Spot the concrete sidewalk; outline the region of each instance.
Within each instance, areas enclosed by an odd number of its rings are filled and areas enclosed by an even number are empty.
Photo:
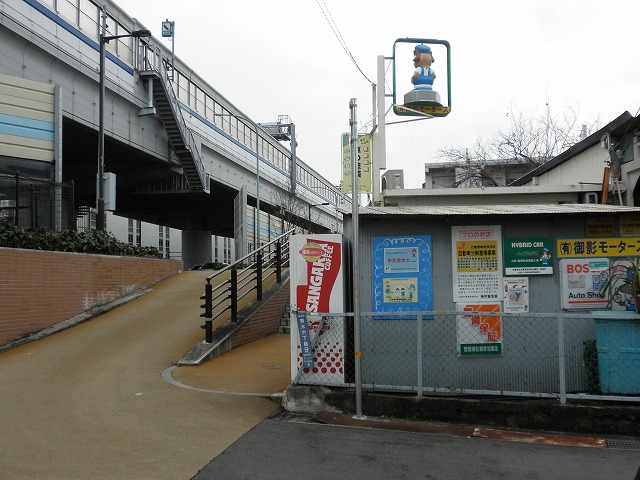
[[[47,337],[0,353],[0,431],[0,477],[11,479],[83,478],[102,479],[182,479],[189,478],[270,414],[279,405],[268,398],[289,383],[289,365],[288,335],[265,339],[197,367],[183,367],[174,372],[176,379],[193,388],[182,388],[165,380],[162,374],[196,343],[202,340],[199,300],[208,272],[179,273],[157,284],[145,295],[89,321]],[[236,395],[253,391],[262,395]]]

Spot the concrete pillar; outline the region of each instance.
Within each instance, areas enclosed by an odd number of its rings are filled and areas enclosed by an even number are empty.
[[[189,269],[194,265],[212,262],[212,236],[210,231],[192,230],[182,230],[182,257],[185,270]]]

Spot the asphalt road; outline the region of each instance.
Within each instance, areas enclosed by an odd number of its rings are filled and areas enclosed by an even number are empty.
[[[443,435],[282,421],[277,418],[262,422],[235,443],[195,476],[192,480],[243,480],[247,479],[278,480],[295,478],[309,480],[333,479],[370,480],[434,479],[441,480],[494,479],[517,480],[530,479],[553,480],[633,480],[640,464],[640,451],[534,444],[447,435]]]

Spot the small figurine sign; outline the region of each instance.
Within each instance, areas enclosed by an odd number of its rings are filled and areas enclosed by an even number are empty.
[[[430,104],[435,104],[441,106],[439,94],[433,90],[433,83],[436,77],[436,72],[430,67],[435,60],[431,49],[428,45],[420,44],[415,47],[413,61],[415,68],[411,81],[414,86],[413,90],[404,95],[404,104],[408,105],[425,103]]]
[[[451,111],[450,64],[449,45],[447,41],[408,38],[406,39],[398,39],[394,45],[394,53],[393,57],[394,67],[394,89],[393,94],[394,112],[399,115],[438,117],[446,116]],[[414,44],[413,53],[413,61],[414,71],[410,79],[413,89],[405,94],[401,105],[396,99],[396,47],[397,43],[410,43]],[[435,61],[434,51],[436,47],[440,47],[440,53],[444,53],[446,47],[446,63],[445,80],[447,88],[446,104],[442,102],[440,94],[434,89],[435,71],[432,66]],[[410,52],[405,47],[402,59]]]

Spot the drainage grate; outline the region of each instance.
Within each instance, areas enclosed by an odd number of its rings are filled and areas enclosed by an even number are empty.
[[[640,451],[640,441],[625,440],[615,439],[605,439],[606,444],[606,448],[628,450],[636,450]]]

